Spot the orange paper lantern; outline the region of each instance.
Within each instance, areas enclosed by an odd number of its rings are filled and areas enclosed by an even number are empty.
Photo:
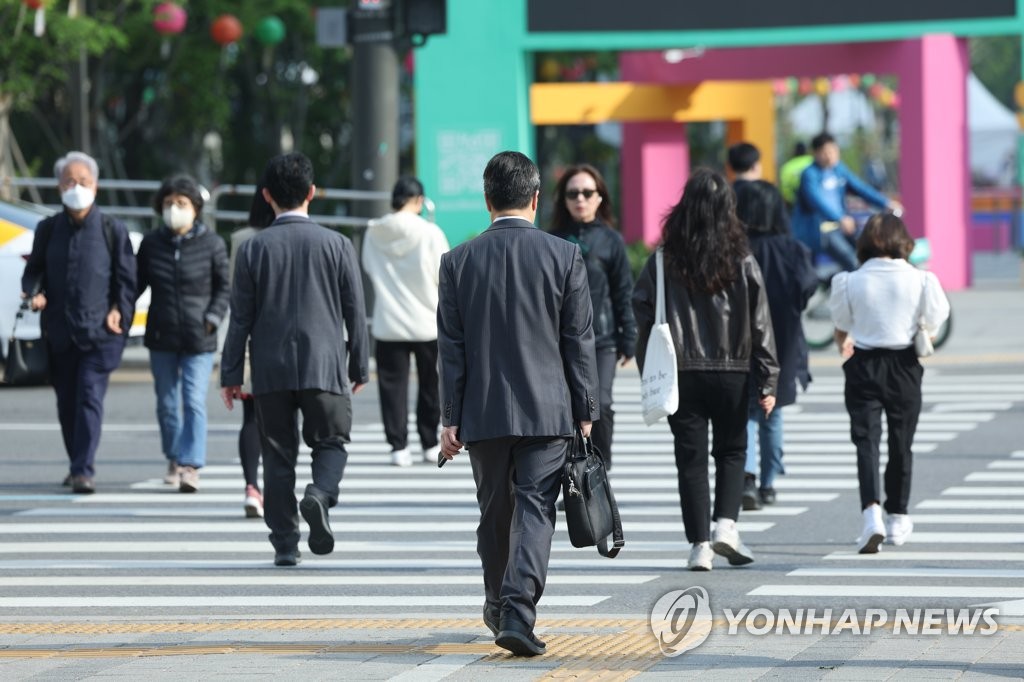
[[[241,23],[234,15],[226,14],[217,17],[213,23],[210,30],[211,36],[215,42],[222,46],[226,46],[239,40],[243,36],[243,31]]]

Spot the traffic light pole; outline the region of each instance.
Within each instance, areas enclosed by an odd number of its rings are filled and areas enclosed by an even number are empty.
[[[352,184],[355,189],[383,191],[390,192],[398,176],[399,59],[391,26],[391,3],[379,2],[374,4],[374,9],[358,8],[353,11],[352,22],[353,59],[352,74],[353,153]],[[391,211],[389,200],[356,202],[355,213],[363,217],[379,217]]]

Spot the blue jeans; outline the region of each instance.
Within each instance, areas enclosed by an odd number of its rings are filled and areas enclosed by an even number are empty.
[[[777,475],[785,473],[782,461],[783,455],[783,428],[782,407],[776,407],[767,419],[762,409],[756,402],[752,400],[747,423],[748,436],[745,473],[756,475],[758,470],[758,454],[760,454],[760,488],[771,488]]]
[[[179,465],[199,468],[205,465],[207,420],[206,411],[206,400],[215,353],[189,354],[150,350],[150,361],[157,401],[157,416],[160,429],[163,453],[168,460],[177,461]]]
[[[821,234],[821,250],[846,271],[851,272],[857,269],[859,264],[855,246],[855,236],[848,235],[838,228]]]

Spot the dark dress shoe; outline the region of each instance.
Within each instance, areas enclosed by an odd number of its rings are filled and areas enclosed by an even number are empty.
[[[287,551],[277,552],[275,555],[274,562],[275,566],[297,566],[301,561],[301,553],[296,549]]]
[[[767,505],[775,504],[776,500],[776,492],[774,488],[759,488],[759,497],[762,504]]]
[[[331,553],[334,549],[335,541],[329,523],[327,505],[318,497],[307,492],[299,505],[300,513],[310,527],[308,542],[311,552],[316,555],[323,555]]]
[[[95,487],[92,478],[85,476],[73,476],[71,482],[72,492],[80,494],[91,494],[95,492]]]
[[[532,630],[516,618],[512,617],[507,617],[502,619],[499,631],[494,643],[515,655],[530,657],[544,654],[547,646],[533,634]]]
[[[744,485],[742,496],[742,511],[749,511],[760,510],[762,505],[759,499],[755,476],[750,474],[745,474]]]
[[[483,622],[492,633],[493,635],[497,636],[500,630],[500,606],[485,603],[483,610]]]
[[[69,473],[63,480],[61,484],[64,487],[71,487],[73,482],[73,476]]]

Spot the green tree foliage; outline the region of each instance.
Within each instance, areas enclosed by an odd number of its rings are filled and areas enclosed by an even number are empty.
[[[95,51],[90,63],[90,121],[94,152],[109,177],[158,178],[173,172],[189,172],[208,184],[255,181],[269,156],[294,148],[310,155],[318,172],[318,184],[327,186],[347,183],[350,164],[346,151],[349,131],[347,111],[348,50],[324,50],[315,45],[315,24],[311,5],[303,0],[256,0],[244,3],[228,0],[177,0],[189,14],[183,33],[162,38],[152,26],[154,7],[159,0],[122,0],[118,2],[93,2],[89,5],[117,6],[109,10],[92,9],[92,19],[66,19],[60,23],[79,32],[92,25],[120,38]],[[27,156],[49,161],[71,146],[66,82],[56,79],[31,93],[28,114],[15,118],[11,124]],[[211,38],[210,26],[220,14],[235,14],[245,30],[239,42],[223,47]],[[272,15],[278,17],[287,29],[283,42],[263,46],[254,36],[260,20]],[[37,63],[43,63],[58,46],[42,43],[33,47]],[[0,7],[21,5],[20,0],[0,0]],[[35,40],[30,33],[19,41]]]
[[[980,80],[1004,105],[1016,110],[1013,94],[1015,85],[1021,80],[1021,36],[996,36],[972,39],[969,44],[971,68]]]

